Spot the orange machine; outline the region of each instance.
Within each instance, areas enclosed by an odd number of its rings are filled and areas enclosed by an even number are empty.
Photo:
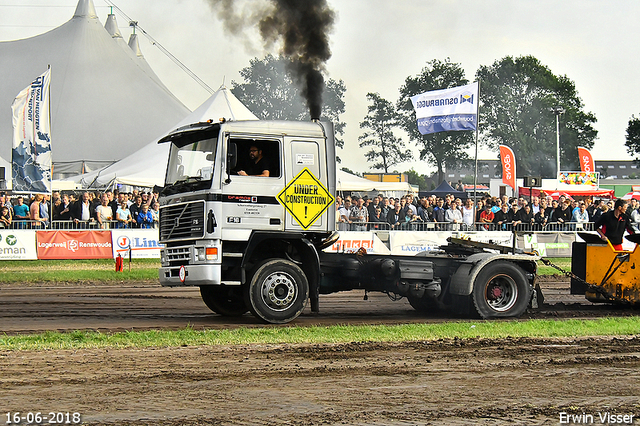
[[[640,234],[628,235],[627,239],[636,244],[634,251],[616,251],[610,243],[605,243],[596,234],[578,233],[585,242],[574,242],[572,248],[572,271],[577,277],[571,277],[571,294],[584,294],[587,299],[592,302],[627,304],[640,304],[640,250],[637,245],[640,241]]]

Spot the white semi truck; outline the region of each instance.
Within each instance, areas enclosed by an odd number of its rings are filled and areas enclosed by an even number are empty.
[[[296,318],[310,301],[312,312],[319,312],[320,294],[361,289],[406,297],[415,309],[425,311],[446,307],[459,311],[475,313],[483,318],[520,316],[535,299],[534,282],[537,265],[535,255],[508,253],[504,247],[476,244],[458,241],[442,247],[440,252],[412,256],[378,255],[362,253],[328,253],[322,250],[336,242],[334,196],[336,188],[335,142],[332,124],[318,121],[221,121],[191,124],[173,131],[159,142],[171,144],[165,186],[160,198],[160,240],[164,245],[161,254],[160,283],[165,286],[199,286],[204,303],[214,312],[228,316],[242,315],[249,311],[260,320],[270,323],[286,323]],[[239,171],[250,169],[260,152],[269,177],[247,175]]]

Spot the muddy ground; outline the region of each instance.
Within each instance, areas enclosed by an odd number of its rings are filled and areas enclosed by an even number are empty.
[[[264,345],[61,351],[0,351],[0,423],[7,424],[6,412],[79,412],[85,424],[124,425],[556,425],[572,413],[600,425],[599,413],[634,415],[634,424],[640,415],[640,336],[624,338],[457,340],[393,344],[359,343],[328,345]],[[256,326],[250,315],[231,322],[209,313],[191,289],[163,289],[147,284],[119,287],[94,284],[79,286],[4,286],[0,288],[0,330],[13,334],[46,329],[90,329],[175,328],[190,324],[200,328]],[[303,314],[295,325],[334,323],[392,323],[448,320],[416,314],[404,301],[392,302],[382,295],[372,295],[367,301],[361,293],[336,295],[321,300],[321,315]],[[548,294],[555,303],[526,316],[560,317],[608,315],[610,311],[567,296],[565,283],[548,283]],[[635,315],[637,310],[620,314]]]

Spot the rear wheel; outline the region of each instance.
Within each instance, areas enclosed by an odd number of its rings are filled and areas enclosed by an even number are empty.
[[[247,303],[254,315],[268,323],[280,324],[289,322],[298,317],[306,305],[309,295],[309,286],[307,278],[301,268],[289,260],[274,259],[265,261],[256,268],[248,288]]]
[[[241,316],[250,310],[249,309],[244,299],[241,287],[235,286],[204,285],[200,286],[201,298],[210,310],[223,316],[234,317]]]
[[[510,262],[498,261],[491,263],[483,268],[478,275],[474,283],[473,294],[473,302],[477,312],[482,318],[509,317],[518,317],[524,313],[532,296],[530,286],[521,268]]]

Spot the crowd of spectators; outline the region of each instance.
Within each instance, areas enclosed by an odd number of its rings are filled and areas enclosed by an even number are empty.
[[[98,193],[89,191],[62,193],[55,191],[50,195],[37,194],[29,198],[22,195],[9,196],[4,192],[0,193],[0,228],[25,229],[100,229],[123,228],[156,228],[158,224],[158,193],[134,190],[130,192],[108,191]]]
[[[448,193],[443,199],[434,195],[417,198],[411,193],[400,198],[386,197],[380,194],[372,197],[336,197],[336,218],[337,230],[479,230],[566,231],[588,228],[588,224],[593,224],[605,212],[613,208],[614,200],[594,200],[590,198],[575,200],[561,195],[558,199],[553,199],[549,196],[527,198],[493,197],[485,195],[478,199],[476,206],[471,198],[463,200]],[[640,203],[636,200],[631,200],[626,213],[636,232],[640,226]]]

